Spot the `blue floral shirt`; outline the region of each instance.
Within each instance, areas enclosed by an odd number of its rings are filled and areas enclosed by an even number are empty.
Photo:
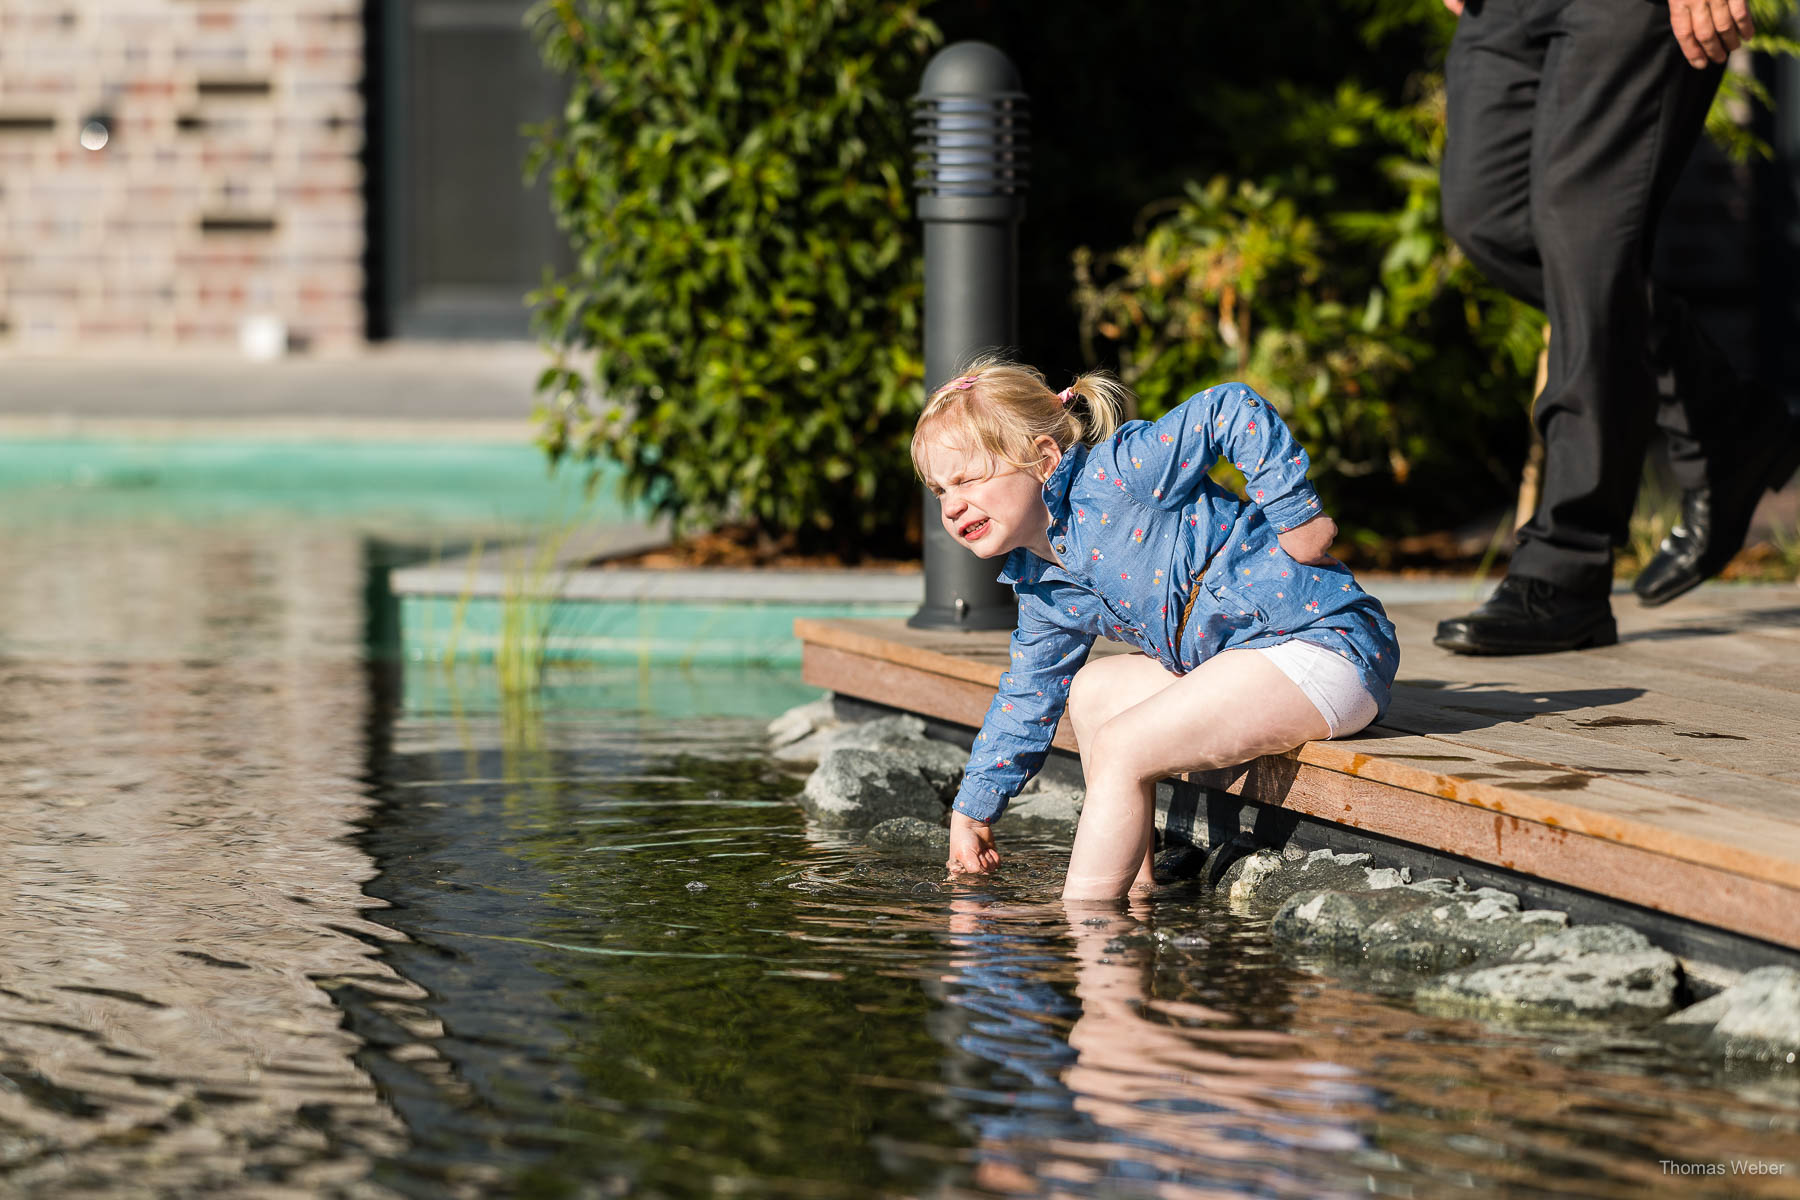
[[[1240,382],[1200,391],[1157,421],[1128,421],[1104,444],[1071,446],[1043,487],[1058,566],[1021,547],[1011,552],[998,579],[1012,585],[1018,597],[1018,622],[1010,643],[1011,661],[976,739],[954,809],[982,822],[993,821],[1043,764],[1076,674],[1098,636],[1123,641],[1180,676],[1219,652],[1300,638],[1335,651],[1352,663],[1384,712],[1399,660],[1395,632],[1378,600],[1361,589],[1344,565],[1303,565],[1282,551],[1276,536],[1320,514],[1319,499],[1306,480],[1309,458],[1265,399]],[[1248,502],[1210,478],[1208,471],[1222,454],[1246,476]]]

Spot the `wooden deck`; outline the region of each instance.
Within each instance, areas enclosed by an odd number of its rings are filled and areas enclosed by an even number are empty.
[[[1469,603],[1389,606],[1403,643],[1402,667],[1391,707],[1381,724],[1342,742],[1309,743],[1296,752],[1192,780],[1252,801],[1571,887],[1785,947],[1800,950],[1800,591],[1714,587],[1655,610],[1616,596],[1621,643],[1598,651],[1512,658],[1470,658],[1439,651],[1429,641],[1437,620],[1467,610]],[[1006,635],[911,630],[898,620],[798,621],[794,628],[804,647],[803,678],[812,685],[966,726],[978,726],[1007,662]],[[1074,750],[1073,731],[1065,721],[1054,744]],[[1100,642],[1094,654],[1126,652],[1119,643]]]

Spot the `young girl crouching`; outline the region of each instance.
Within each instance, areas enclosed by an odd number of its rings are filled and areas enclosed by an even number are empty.
[[[949,869],[982,872],[999,864],[991,824],[1043,764],[1065,706],[1074,725],[1087,790],[1064,888],[1065,899],[1113,899],[1151,883],[1155,781],[1171,774],[1232,766],[1313,740],[1354,734],[1384,712],[1399,659],[1394,630],[1380,605],[1327,550],[1337,531],[1306,479],[1309,458],[1265,399],[1241,383],[1224,383],[1196,394],[1155,422],[1119,420],[1130,393],[1106,373],[1085,375],[1057,394],[1032,367],[987,357],[933,393],[911,441],[914,465],[940,502],[944,528],[975,555],[1004,562],[1000,576],[1019,596],[1010,663],[977,737],[953,811]],[[1207,475],[1222,455],[1245,475],[1248,500],[1241,499]],[[1122,641],[1139,652],[1086,662],[1096,636]]]

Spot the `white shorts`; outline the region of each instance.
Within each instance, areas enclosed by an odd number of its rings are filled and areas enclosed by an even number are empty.
[[[1366,688],[1356,667],[1346,657],[1316,644],[1296,638],[1271,646],[1254,648],[1283,671],[1305,694],[1327,721],[1331,738],[1357,733],[1375,718],[1379,705]]]

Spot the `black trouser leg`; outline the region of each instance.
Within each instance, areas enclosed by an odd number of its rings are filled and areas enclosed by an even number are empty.
[[[1520,0],[1471,0],[1459,22],[1447,60],[1447,134],[1441,171],[1443,217],[1447,232],[1497,287],[1541,310],[1544,306],[1542,267],[1531,227],[1530,201],[1533,134],[1547,41],[1529,27],[1532,4]]]
[[[1651,356],[1653,369],[1673,390],[1658,408],[1657,424],[1665,436],[1671,473],[1678,488],[1689,489],[1713,485],[1713,470],[1730,471],[1734,420],[1746,427],[1757,418],[1745,401],[1756,398],[1746,391],[1743,379],[1680,298],[1653,285],[1651,295]]]
[[[1724,360],[1684,310],[1657,300],[1655,325],[1648,269],[1656,222],[1699,132],[1722,70],[1695,71],[1683,61],[1668,28],[1667,5],[1652,0],[1487,0],[1464,11],[1451,51],[1448,69],[1449,129],[1443,170],[1445,225],[1473,260],[1504,290],[1545,310],[1552,329],[1547,384],[1533,415],[1546,443],[1546,469],[1538,512],[1521,532],[1513,572],[1588,591],[1610,586],[1613,547],[1625,534],[1658,401],[1652,375],[1651,339],[1696,359]],[[1684,395],[1682,415],[1695,407]]]

